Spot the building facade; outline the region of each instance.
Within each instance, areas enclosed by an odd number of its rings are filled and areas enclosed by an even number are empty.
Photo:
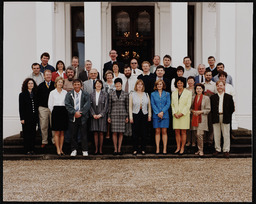
[[[49,63],[54,66],[58,60],[63,60],[67,66],[71,64],[71,58],[75,55],[79,55],[79,63],[83,66],[84,60],[90,59],[94,67],[102,74],[103,64],[109,60],[108,52],[112,49],[117,49],[120,60],[127,61],[133,57],[137,57],[139,61],[147,60],[151,62],[153,55],[159,55],[162,59],[165,54],[172,55],[172,66],[176,67],[183,64],[183,57],[189,55],[193,62],[193,67],[197,67],[198,63],[203,63],[208,67],[207,58],[211,55],[216,57],[216,63],[221,62],[225,63],[225,71],[232,76],[236,95],[236,109],[234,116],[233,129],[239,127],[252,129],[252,86],[253,60],[252,56],[253,34],[253,3],[232,3],[196,2],[192,3],[184,2],[86,2],[4,2],[4,65],[3,70],[4,74],[3,121],[3,138],[19,133],[21,129],[18,108],[18,98],[23,80],[32,72],[31,67],[32,62],[40,62],[40,55],[44,52],[50,53],[51,57]]]

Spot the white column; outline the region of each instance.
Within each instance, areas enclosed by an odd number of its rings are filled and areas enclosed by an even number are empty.
[[[208,64],[208,57],[210,56],[214,56],[216,59],[217,62],[219,59],[216,55],[216,3],[208,2],[206,3],[202,3],[202,15],[201,19],[202,23],[202,59],[201,63],[203,62],[206,66],[206,67],[210,66]]]
[[[89,59],[90,61],[91,59],[93,66],[91,67],[95,68],[101,73],[102,68],[101,57],[102,50],[101,39],[102,35],[106,35],[106,33],[102,34],[101,29],[101,2],[84,2],[84,6],[85,30],[85,60]]]
[[[231,75],[234,80],[233,84],[235,89],[236,87],[237,82],[235,81],[236,77],[235,73],[237,68],[236,65],[236,48],[237,50],[236,43],[236,4],[234,3],[216,3],[217,15],[217,59],[225,65],[225,69],[224,70],[229,74],[227,75]],[[232,120],[232,128],[234,129],[238,129],[238,124],[235,115],[236,111],[233,115]],[[235,100],[236,102],[236,97]]]
[[[41,64],[40,57],[43,52],[47,52],[51,55],[50,56],[49,64],[53,65],[55,68],[56,58],[55,53],[56,51],[54,47],[55,35],[54,30],[54,2],[36,2],[36,42],[38,63],[39,61]]]
[[[171,28],[170,23],[171,25],[170,18],[170,3],[166,3],[160,2],[158,3],[160,15],[159,20],[159,35],[155,37],[159,37],[159,46],[160,52],[156,54],[159,54],[161,58],[161,63],[162,65],[162,60],[164,55],[169,54],[169,55],[173,54],[171,52],[170,45],[171,43],[170,38],[171,32]]]
[[[171,47],[172,65],[176,67],[180,65],[183,65],[183,58],[188,55],[187,54],[187,44],[188,46],[187,39],[187,9],[188,11],[187,5],[189,5],[185,2],[186,3],[181,2],[177,3],[170,3],[170,11],[171,17],[170,15],[171,21],[171,43],[170,45]],[[168,38],[170,38],[169,35]]]

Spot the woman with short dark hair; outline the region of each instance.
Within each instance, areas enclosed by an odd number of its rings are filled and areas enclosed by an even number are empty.
[[[37,86],[35,81],[31,78],[26,78],[28,79],[25,79],[22,85],[22,91],[19,95],[19,107],[20,121],[22,125],[23,136],[24,140],[24,145],[25,153],[28,155],[34,154],[34,150],[36,133],[36,126],[38,122],[38,110],[37,95],[36,90],[37,92]]]
[[[175,81],[175,86],[177,89],[173,92],[172,93],[172,100],[171,107],[172,105],[173,123],[173,129],[175,129],[175,133],[177,148],[175,152],[173,153],[178,154],[182,155],[184,153],[186,140],[186,130],[190,128],[190,110],[192,97],[192,93],[184,87],[186,87],[186,79],[183,77],[177,77]]]
[[[91,94],[90,95],[90,100],[91,104],[90,111],[92,117],[91,118],[91,127],[90,131],[94,132],[95,151],[94,154],[98,154],[102,155],[103,154],[102,150],[103,142],[103,133],[108,131],[107,130],[107,117],[108,99],[108,95],[105,91],[101,90],[103,89],[103,83],[102,81],[98,79],[95,83],[95,88]],[[98,149],[98,145],[99,143],[99,147]]]
[[[204,95],[204,92],[205,88],[203,84],[199,83],[198,82],[195,86],[195,91],[196,95],[192,97],[192,104],[191,108],[192,116],[191,125],[191,129],[195,131],[197,139],[197,142],[198,150],[195,154],[202,156],[204,155],[203,150],[203,141],[204,131],[208,131],[208,120],[207,116],[211,109],[210,104],[210,100],[208,96]]]
[[[56,64],[56,71],[54,72],[52,72],[52,81],[55,81],[57,77],[61,76],[64,80],[65,79],[67,78],[65,71],[65,65],[63,61],[62,60],[58,60]]]

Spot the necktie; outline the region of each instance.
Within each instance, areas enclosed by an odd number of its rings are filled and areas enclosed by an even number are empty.
[[[128,93],[129,84],[128,83],[128,78],[125,85],[125,92]]]
[[[75,110],[78,111],[79,109],[79,95],[80,94],[76,93],[75,106]]]
[[[203,74],[201,77],[201,83],[203,83],[204,79],[203,78]]]
[[[48,89],[50,85],[50,82],[46,82],[46,85]]]
[[[93,80],[93,89],[95,89],[95,80]]]
[[[137,71],[133,70],[133,73],[136,74],[136,72]]]

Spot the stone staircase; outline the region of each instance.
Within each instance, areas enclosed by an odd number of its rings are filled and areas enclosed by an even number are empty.
[[[113,144],[111,139],[104,139],[103,147],[103,151],[104,155],[93,155],[94,149],[93,137],[89,137],[89,157],[82,157],[80,152],[78,150],[78,155],[75,159],[117,159],[154,158],[196,158],[200,156],[194,154],[196,148],[192,149],[191,147],[186,149],[185,154],[181,155],[183,156],[173,154],[176,148],[175,140],[174,135],[168,136],[168,154],[166,155],[160,154],[155,156],[155,145],[154,136],[149,137],[147,143],[146,155],[137,154],[139,155],[135,156],[131,154],[133,150],[132,147],[132,138],[124,136],[122,150],[124,154],[119,156],[113,156]],[[54,145],[50,143],[43,149],[40,147],[41,143],[41,139],[38,132],[36,139],[35,155],[24,155],[23,141],[22,134],[11,136],[3,140],[3,158],[4,160],[37,159],[74,159],[69,156],[71,151],[69,143],[64,143],[63,150],[67,155],[59,157],[56,153],[56,149]],[[231,138],[231,145],[230,156],[231,158],[252,157],[252,131],[242,128],[237,129],[239,130],[233,130],[233,134]],[[207,149],[205,146],[205,154],[202,158],[211,158],[214,149]],[[222,153],[221,155],[217,157],[222,157]]]

